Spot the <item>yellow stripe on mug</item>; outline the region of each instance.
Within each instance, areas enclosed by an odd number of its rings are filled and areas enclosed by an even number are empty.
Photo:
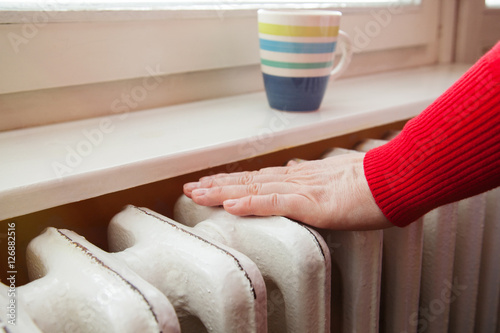
[[[305,26],[283,25],[265,23],[259,22],[259,32],[264,34],[284,36],[305,37],[336,37],[338,34],[339,26]]]

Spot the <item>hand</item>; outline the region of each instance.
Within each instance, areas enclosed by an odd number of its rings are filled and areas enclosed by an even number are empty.
[[[363,153],[336,156],[324,159],[299,163],[291,162],[285,167],[277,167],[265,168],[258,171],[216,175],[204,177],[197,182],[184,184],[184,193],[198,204],[208,206],[222,205],[227,212],[238,216],[253,215],[261,216],[280,215],[320,228],[343,230],[365,230],[385,228],[392,226],[375,203],[364,174],[363,165]]]

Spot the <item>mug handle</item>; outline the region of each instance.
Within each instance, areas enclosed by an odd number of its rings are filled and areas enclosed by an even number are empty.
[[[330,77],[331,79],[335,79],[339,77],[347,68],[351,61],[353,52],[352,41],[348,34],[341,30],[339,31],[338,40],[339,41],[338,46],[340,47],[342,55],[339,63],[335,66],[331,72]]]

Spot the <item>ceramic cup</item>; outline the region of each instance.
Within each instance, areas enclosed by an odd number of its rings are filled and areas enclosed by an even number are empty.
[[[258,14],[261,66],[263,74],[265,88],[269,104],[274,109],[288,111],[314,111],[320,107],[329,79],[339,77],[349,64],[352,56],[352,42],[348,35],[338,29],[342,12],[327,10],[283,10],[261,9]],[[335,51],[338,40],[342,41],[339,46],[342,51],[342,57],[334,68],[334,61]]]

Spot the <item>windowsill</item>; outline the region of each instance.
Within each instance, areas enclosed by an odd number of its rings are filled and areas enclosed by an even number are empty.
[[[1,220],[72,202],[78,201],[212,167],[264,154],[414,117],[443,92],[467,70],[468,65],[439,65],[346,79],[335,82],[331,82],[320,111],[305,113],[278,112],[270,109],[263,92],[154,109],[109,117],[104,117],[0,133],[0,153],[4,160],[0,167],[2,178],[0,185]]]

